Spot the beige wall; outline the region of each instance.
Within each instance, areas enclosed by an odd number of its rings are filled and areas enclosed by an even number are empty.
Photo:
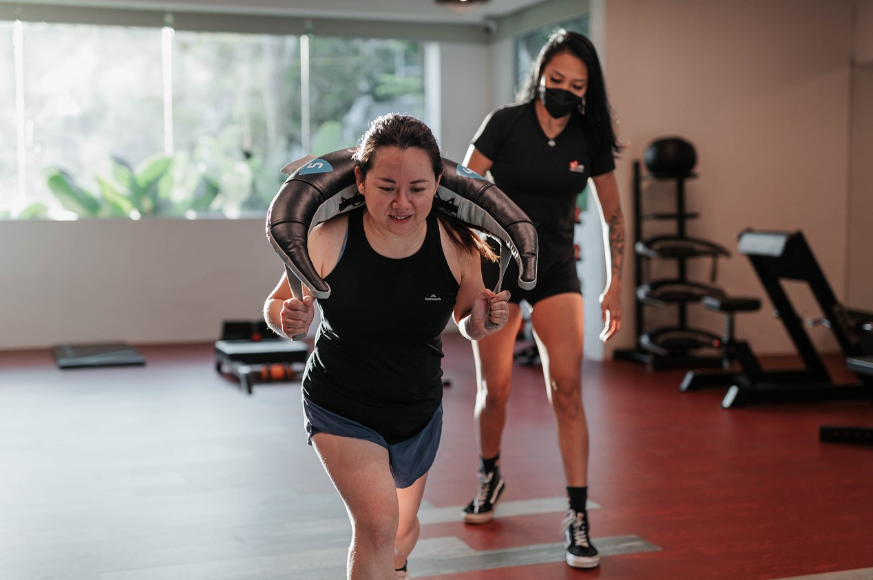
[[[851,162],[849,203],[847,285],[845,301],[849,307],[873,311],[873,61],[853,67],[852,85]]]
[[[863,63],[873,61],[873,0],[857,0],[854,2],[855,8],[855,29],[854,33],[855,55],[855,63]]]
[[[629,145],[617,171],[626,213],[630,214],[631,161],[642,157],[648,143],[659,136],[680,135],[696,145],[699,179],[688,182],[688,208],[701,211],[702,218],[690,223],[688,235],[705,237],[735,250],[737,233],[747,227],[778,230],[803,230],[839,298],[845,297],[847,207],[852,6],[849,1],[761,0],[606,0],[606,57],[610,95],[620,116],[620,138]],[[763,312],[741,317],[738,332],[759,353],[791,351],[790,344],[780,322],[771,318],[767,302]],[[719,282],[729,293],[764,297],[762,289],[745,257],[736,255],[719,266]],[[712,330],[720,329],[720,319],[698,307],[691,317]],[[810,297],[803,294],[799,310],[812,315],[817,311]],[[833,347],[825,331],[813,333],[821,346]],[[624,286],[628,315],[633,303],[631,283]],[[630,332],[621,336],[620,346],[631,346],[633,337]]]
[[[849,200],[848,253],[846,302],[848,306],[873,312],[873,226],[873,146],[873,0],[858,0],[855,4],[854,61],[852,72],[851,145],[851,158]]]

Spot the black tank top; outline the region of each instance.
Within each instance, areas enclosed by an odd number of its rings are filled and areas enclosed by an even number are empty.
[[[362,209],[349,212],[347,242],[336,266],[326,279],[332,290],[329,299],[317,300],[322,319],[303,380],[304,395],[317,405],[374,429],[392,444],[412,437],[423,429],[439,407],[442,398],[441,333],[450,319],[459,287],[443,254],[437,219],[432,215],[427,218],[427,232],[422,247],[410,257],[394,259],[379,255],[368,243],[363,226]]]

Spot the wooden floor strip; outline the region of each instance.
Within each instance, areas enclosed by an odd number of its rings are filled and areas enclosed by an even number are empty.
[[[504,518],[517,516],[541,514],[562,514],[566,512],[568,501],[565,496],[548,498],[538,498],[526,500],[505,500],[500,502],[497,508],[495,517]],[[453,506],[438,508],[423,502],[419,517],[420,522],[424,524],[447,523],[461,521],[461,514],[464,506]],[[589,500],[587,506],[590,511],[601,508],[597,503]]]
[[[863,568],[865,569],[850,570],[802,576],[797,576],[789,578],[775,579],[773,580],[869,580],[873,579],[873,568]]]

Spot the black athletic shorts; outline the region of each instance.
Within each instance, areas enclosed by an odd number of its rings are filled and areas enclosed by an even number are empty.
[[[515,260],[511,260],[503,279],[501,289],[507,289],[511,292],[510,302],[517,304],[524,300],[532,306],[537,302],[555,295],[566,293],[572,293],[581,294],[581,286],[576,267],[577,263],[574,258],[567,260],[538,266],[537,281],[535,288],[531,290],[523,290],[518,285],[518,268]],[[483,260],[482,265],[483,278],[486,287],[493,290],[497,282],[499,274],[499,264]]]

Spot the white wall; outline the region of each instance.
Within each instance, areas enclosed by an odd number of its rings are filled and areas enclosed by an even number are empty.
[[[0,349],[42,347],[55,344],[123,340],[135,343],[160,343],[215,340],[219,336],[222,319],[259,319],[263,300],[282,274],[282,266],[265,237],[263,220],[188,220],[148,219],[139,221],[121,220],[87,220],[68,222],[0,222],[0,325]]]
[[[458,162],[462,162],[474,133],[492,107],[491,52],[488,45],[461,43],[440,43],[441,91],[441,139],[440,144],[445,156]]]
[[[498,108],[514,101],[516,86],[516,64],[514,60],[514,42],[512,38],[505,38],[493,42],[490,46],[491,59],[489,68],[491,93],[490,110]]]
[[[689,235],[708,238],[735,250],[737,233],[748,227],[777,230],[803,230],[839,298],[845,296],[847,199],[852,5],[847,1],[791,0],[606,0],[606,58],[610,96],[620,116],[620,138],[630,146],[617,166],[626,214],[631,214],[631,162],[642,157],[649,142],[661,136],[680,135],[697,147],[699,179],[688,182],[688,210],[699,210],[703,217],[689,224]],[[780,322],[771,318],[767,301],[762,312],[740,317],[737,334],[749,340],[757,353],[790,352],[792,348]],[[763,297],[763,290],[745,257],[737,255],[721,264],[719,284],[732,294]],[[721,318],[699,308],[695,310],[691,320],[718,332]],[[633,303],[632,270],[628,262],[624,292],[627,315]],[[809,296],[801,296],[800,312],[817,312]],[[813,333],[821,347],[833,347],[825,330]],[[633,336],[628,331],[613,346],[632,346]]]
[[[593,181],[589,181],[589,196],[585,211],[580,213],[581,224],[576,228],[575,240],[581,249],[580,255],[581,260],[577,267],[581,278],[584,303],[584,355],[588,360],[604,360],[612,350],[599,339],[602,328],[602,310],[599,298],[606,285],[606,271],[604,231],[602,225],[603,215],[593,187]],[[603,0],[593,0],[589,3],[590,9],[590,36],[605,69],[606,61],[604,56],[606,51],[606,26]],[[608,72],[604,71],[604,75],[608,78]],[[624,334],[630,334],[630,330],[626,330]]]

